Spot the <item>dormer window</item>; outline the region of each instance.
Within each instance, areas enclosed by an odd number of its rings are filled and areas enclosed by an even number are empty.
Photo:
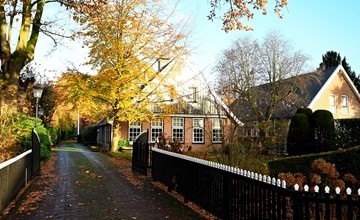
[[[196,102],[200,101],[198,99],[198,88],[196,87],[190,87],[190,89],[192,93],[191,92],[192,96],[191,95],[192,100],[191,101],[196,103]]]

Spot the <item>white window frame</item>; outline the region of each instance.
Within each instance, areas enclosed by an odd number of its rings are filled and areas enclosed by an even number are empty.
[[[348,96],[344,95],[342,95],[341,98],[342,114],[349,114],[349,100]],[[344,100],[346,100],[345,104],[344,101]]]
[[[184,133],[184,118],[179,117],[175,117],[173,118],[172,119],[172,139],[173,141],[178,140],[181,142],[179,143],[184,143],[184,138],[185,140]]]
[[[162,119],[158,118],[155,118],[157,119],[151,121],[150,132],[151,143],[157,143],[158,141],[158,136],[161,134],[163,134],[164,130],[163,126],[164,124]]]
[[[222,143],[222,119],[218,118],[213,118],[212,121],[212,142],[215,143]]]
[[[137,136],[141,134],[141,122],[134,122],[130,123],[129,121],[128,137],[130,146],[131,145],[133,145],[133,141],[135,140]],[[131,135],[134,134],[133,133],[138,135]]]
[[[334,94],[330,94],[329,97],[329,111],[333,113],[334,115],[336,112],[336,96]]]
[[[193,123],[192,142],[195,143],[204,143],[204,118],[193,118]]]

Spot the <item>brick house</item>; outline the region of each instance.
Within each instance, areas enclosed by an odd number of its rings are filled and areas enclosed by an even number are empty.
[[[121,123],[121,138],[128,139],[130,146],[139,134],[147,130],[149,131],[149,139],[151,143],[155,144],[158,140],[159,135],[163,134],[167,140],[179,140],[182,145],[189,146],[195,151],[204,147],[215,146],[219,146],[226,141],[227,134],[233,122],[241,126],[242,124],[207,84],[202,77],[198,76],[186,80],[186,83],[178,83],[183,86],[178,90],[178,97],[167,104],[173,106],[174,112],[170,114],[164,114],[164,109],[159,108],[158,104],[150,107],[156,118],[150,121],[146,121],[131,123],[125,121]],[[110,149],[111,143],[111,121],[103,117],[95,126],[98,132],[97,139],[97,143],[105,148]],[[164,103],[163,99],[158,101]]]
[[[288,79],[283,83],[296,87],[297,83],[299,83],[299,87],[295,89],[295,92],[289,96],[281,103],[275,106],[275,110],[272,118],[274,122],[283,119],[288,120],[293,116],[298,108],[307,107],[315,111],[319,109],[323,109],[331,111],[333,114],[334,119],[349,118],[360,118],[360,95],[349,76],[341,65],[335,67],[327,68],[326,69],[322,66],[317,70],[313,72],[305,74],[302,74],[296,77]],[[247,136],[257,136],[257,131],[254,125],[255,116],[248,103],[244,100],[238,99],[232,104],[232,108],[239,119],[245,123],[243,128],[242,135]],[[257,87],[264,93],[263,97],[266,97],[267,84]]]

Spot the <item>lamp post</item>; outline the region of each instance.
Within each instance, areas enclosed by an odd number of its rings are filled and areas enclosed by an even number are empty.
[[[38,113],[39,99],[41,98],[43,90],[42,86],[38,85],[34,85],[33,88],[33,94],[36,99],[36,115],[35,126],[35,130],[37,130],[37,125]]]

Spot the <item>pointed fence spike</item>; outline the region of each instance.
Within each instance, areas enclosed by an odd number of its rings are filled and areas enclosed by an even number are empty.
[[[253,180],[254,178],[254,172],[251,172],[250,176]]]
[[[279,187],[281,187],[281,180],[279,179],[277,179],[277,181],[276,185]]]
[[[269,176],[267,176],[267,183],[270,184],[271,184],[271,177]]]
[[[294,186],[295,191],[299,191],[299,185],[296,183]]]
[[[259,176],[258,173],[255,173],[254,179],[259,180]]]
[[[272,185],[276,185],[276,180],[273,176],[272,181]]]
[[[244,170],[242,169],[240,169],[240,175],[244,176],[242,175],[244,175]]]
[[[347,195],[351,195],[352,191],[351,188],[348,187],[346,190]]]
[[[319,186],[317,184],[314,188],[314,191],[317,193],[319,193]]]
[[[286,181],[284,180],[282,180],[282,188],[286,188]]]
[[[309,186],[307,185],[304,186],[304,191],[307,192],[309,191]]]
[[[263,177],[263,182],[267,182],[267,176],[265,174]]]
[[[260,181],[264,180],[263,179],[263,178],[262,174],[259,174],[258,179]]]
[[[358,190],[358,194],[360,197],[360,187]]]
[[[336,194],[340,194],[341,190],[340,187],[336,187],[335,190]]]
[[[330,188],[331,187],[327,186],[325,188],[325,193],[329,194],[330,192]]]

